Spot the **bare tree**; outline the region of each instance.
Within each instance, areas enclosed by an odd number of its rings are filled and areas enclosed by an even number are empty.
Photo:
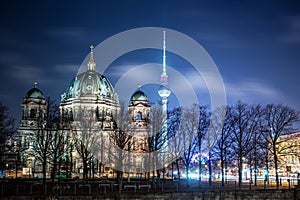
[[[285,106],[281,104],[270,104],[265,107],[264,119],[265,118],[268,127],[270,127],[268,136],[268,140],[271,147],[270,152],[273,157],[274,168],[275,168],[276,183],[277,189],[279,186],[278,165],[279,159],[277,155],[281,153],[278,151],[283,151],[285,150],[281,144],[287,141],[281,137],[281,136],[285,135],[289,133],[293,130],[293,126],[292,128],[293,123],[297,122],[299,118],[299,112],[287,106]],[[291,148],[288,146],[286,146],[286,148]]]
[[[153,173],[154,175],[154,171],[156,171],[157,179],[157,184],[160,184],[160,176],[161,168],[163,168],[164,167],[165,157],[167,154],[165,147],[169,136],[164,134],[162,130],[162,128],[166,119],[164,119],[163,110],[161,105],[155,105],[151,107],[150,118],[150,125],[147,140],[147,145],[148,143],[147,149],[148,147],[147,152],[149,152],[149,159]]]
[[[254,118],[252,120],[253,124],[252,135],[251,146],[251,150],[249,153],[248,158],[248,162],[250,170],[250,188],[253,181],[253,171],[254,173],[254,183],[256,187],[257,185],[257,176],[259,165],[262,166],[264,162],[264,149],[261,149],[260,142],[264,140],[263,134],[264,134],[263,130],[264,130],[263,120],[263,116],[264,112],[263,111],[264,107],[259,104],[252,105],[252,106]]]
[[[262,106],[258,104],[259,105],[253,105],[252,108],[256,114],[255,115],[256,127],[253,129],[252,134],[250,145],[251,146],[251,150],[248,155],[247,158],[249,168],[250,172],[250,188],[253,181],[253,171],[254,173],[254,184],[256,187],[257,183],[257,177],[258,167],[259,165],[263,165],[264,161],[264,155],[266,155],[265,148],[261,148],[261,144],[265,144],[264,135],[264,131],[265,127],[263,121],[263,108]]]
[[[204,151],[206,151],[208,156],[207,155],[207,160],[209,176],[209,184],[211,187],[212,183],[212,169],[213,165],[212,163],[214,159],[212,158],[214,157],[213,153],[213,149],[215,146],[216,145],[219,133],[220,132],[216,131],[214,127],[211,127],[208,131],[208,132],[205,138],[204,139]]]
[[[197,145],[199,157],[198,161],[199,173],[199,185],[201,184],[202,176],[201,177],[202,171],[202,145],[204,138],[210,139],[209,138],[209,136],[207,134],[209,128],[210,122],[210,114],[208,110],[208,106],[200,106],[199,104],[199,126],[197,136]],[[209,152],[211,152],[212,147],[209,147]],[[210,167],[210,173],[211,171],[211,165],[209,165]],[[210,177],[210,185],[211,183],[211,175]],[[209,146],[210,146],[215,144],[209,144]],[[212,140],[210,140],[208,141],[212,142]],[[207,145],[206,147],[208,147]]]
[[[47,115],[43,116],[43,111],[42,110],[38,111],[39,115],[37,119],[37,129],[34,133],[33,138],[33,152],[29,152],[40,162],[42,166],[43,182],[45,185],[46,180],[48,161],[49,163],[49,157],[51,157],[51,151],[49,147],[53,144],[54,133],[58,130],[59,126],[59,120],[58,115],[59,117],[58,107],[55,103],[55,102],[50,99],[48,96],[47,101],[46,114]]]
[[[50,154],[50,152],[48,149],[51,139],[51,131],[48,129],[47,129],[41,128],[43,129],[38,129],[34,136],[36,139],[33,146],[34,153],[36,160],[40,162],[42,165],[43,183],[47,182],[46,181],[46,177],[47,169],[48,158]],[[32,154],[31,156],[33,156]]]
[[[116,165],[117,177],[117,182],[120,186],[121,189],[122,185],[122,182],[123,172],[126,166],[129,173],[130,171],[131,170],[127,167],[130,166],[131,161],[129,155],[129,153],[132,149],[132,145],[134,145],[133,137],[131,132],[130,125],[130,121],[129,114],[126,107],[124,102],[119,103],[121,104],[119,109],[115,115],[114,119],[115,123],[113,129],[113,131],[109,134],[110,140],[112,143],[114,147],[111,152],[111,156],[113,161]],[[127,158],[127,162],[126,164],[124,163]]]
[[[215,131],[219,133],[219,136],[216,145],[214,149],[214,153],[219,160],[220,160],[221,174],[222,182],[222,186],[224,186],[225,182],[225,177],[227,177],[227,164],[231,150],[230,149],[232,142],[231,138],[232,124],[232,119],[231,121],[232,113],[231,108],[227,106],[227,107],[223,106],[218,108],[214,112],[212,116],[212,120],[214,121],[215,126],[213,127]]]
[[[56,171],[58,168],[58,163],[60,163],[62,157],[65,153],[67,151],[66,140],[65,135],[61,126],[60,117],[59,107],[54,101],[49,98],[48,97],[47,102],[46,120],[46,127],[44,128],[48,129],[48,132],[49,138],[47,138],[51,141],[44,143],[50,145],[47,147],[48,153],[48,162],[52,169],[51,172],[52,183],[54,181]]]
[[[5,155],[7,150],[8,150],[7,145],[8,143],[7,142],[13,137],[16,132],[16,129],[14,125],[14,120],[10,115],[7,107],[0,102],[0,170],[6,169],[5,168]]]
[[[60,173],[61,167],[61,166],[64,156],[66,156],[68,152],[69,144],[68,139],[66,136],[66,132],[63,130],[57,129],[52,131],[52,141],[49,147],[50,154],[49,159],[49,163],[52,168],[51,176],[52,180],[53,183],[54,181],[55,175],[57,171],[57,169]],[[66,165],[67,158],[64,159],[64,164]],[[68,176],[68,172],[66,172],[66,176]],[[60,179],[60,174],[59,177]]]
[[[183,110],[181,124],[179,131],[179,137],[181,141],[181,145],[183,146],[184,151],[182,157],[183,164],[185,165],[187,184],[188,187],[189,185],[189,170],[191,162],[192,159],[196,150],[197,144],[197,137],[199,130],[199,107],[197,104],[193,104],[190,108],[184,108]]]
[[[252,148],[251,143],[253,135],[252,133],[254,133],[258,127],[258,119],[257,117],[259,114],[255,108],[254,106],[250,106],[247,104],[238,101],[236,105],[232,107],[233,115],[232,120],[233,127],[232,132],[233,130],[232,141],[233,141],[232,145],[233,153],[235,154],[235,158],[237,159],[238,168],[239,182],[239,187],[241,187],[242,183],[242,174],[243,164],[248,155]]]
[[[171,153],[172,167],[172,179],[174,175],[174,169],[173,164],[177,165],[176,166],[177,174],[179,182],[180,180],[181,175],[180,173],[179,162],[181,158],[181,156],[184,151],[182,144],[181,146],[181,141],[179,135],[179,129],[181,121],[181,116],[182,112],[181,111],[181,107],[177,107],[168,112],[168,132],[170,137],[169,142],[169,149]]]
[[[72,128],[74,140],[74,145],[77,152],[82,162],[83,170],[83,178],[86,182],[88,178],[88,167],[91,162],[92,162],[92,158],[96,155],[100,148],[99,143],[100,138],[101,134],[99,134],[99,128],[98,128],[100,125],[96,118],[96,112],[90,108],[81,107],[76,111],[75,116],[76,116],[71,128]],[[110,120],[108,120],[108,123],[110,123]]]

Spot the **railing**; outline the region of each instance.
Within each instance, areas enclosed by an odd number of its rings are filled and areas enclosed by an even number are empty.
[[[209,185],[207,181],[202,181],[200,185],[198,180],[190,180],[188,187],[186,180],[162,180],[158,183],[144,180],[127,182],[124,181],[122,185],[117,184],[115,181],[95,181],[86,183],[82,181],[54,182],[56,183],[47,182],[44,186],[41,181],[11,180],[0,180],[0,196],[43,195],[62,195],[66,196],[71,195],[104,195],[110,193],[112,194],[117,193],[143,193],[147,192],[152,193],[187,192],[211,191],[216,190],[220,191],[223,190],[262,190],[260,189],[268,190],[268,189],[272,190],[276,189],[276,183],[273,179],[266,183],[260,179],[255,187],[254,183],[245,183],[245,181],[240,189],[236,181],[229,181],[226,185],[222,186],[220,181],[216,181]],[[288,180],[282,180],[279,189],[292,189],[297,185],[298,181],[297,179],[290,179]]]

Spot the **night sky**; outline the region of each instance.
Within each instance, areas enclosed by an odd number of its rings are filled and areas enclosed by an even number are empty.
[[[300,110],[299,88],[300,84],[300,4],[298,0],[292,1],[243,0],[231,1],[153,1],[132,0],[128,1],[69,1],[27,1],[5,0],[0,2],[0,66],[1,72],[0,101],[9,107],[11,113],[18,123],[21,116],[21,106],[22,100],[28,90],[33,87],[34,80],[38,81],[38,88],[44,92],[45,96],[49,96],[59,102],[60,96],[66,89],[71,79],[75,77],[80,66],[88,54],[90,44],[96,46],[103,41],[116,34],[131,29],[143,27],[161,27],[178,31],[194,39],[204,47],[216,64],[222,76],[226,90],[227,103],[232,104],[239,100],[249,103],[282,103]],[[161,51],[148,49],[144,51],[137,51],[121,57],[113,63],[110,70],[105,74],[114,84],[128,66],[146,63],[161,63]],[[179,70],[186,64],[170,52],[167,55],[167,64]],[[209,95],[199,91],[198,97],[205,103],[209,100]],[[160,96],[149,93],[152,102],[157,101]],[[184,69],[184,74],[188,79],[193,71]],[[191,85],[197,86],[191,77]],[[150,89],[145,86],[144,90]]]

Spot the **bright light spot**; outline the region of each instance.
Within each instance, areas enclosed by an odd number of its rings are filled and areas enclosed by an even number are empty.
[[[189,178],[194,179],[198,179],[199,178],[199,174],[195,173],[189,173]]]

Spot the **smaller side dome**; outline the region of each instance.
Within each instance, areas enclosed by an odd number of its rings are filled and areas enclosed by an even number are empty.
[[[41,99],[45,99],[44,94],[40,90],[36,88],[33,88],[29,90],[26,94],[25,98],[27,99],[32,98]]]
[[[132,95],[130,100],[133,101],[148,101],[148,97],[147,96],[144,92],[139,89],[140,90],[138,90]]]
[[[28,99],[32,98],[35,99],[45,99],[44,95],[41,90],[40,91],[37,87],[36,89],[37,82],[35,80],[34,84],[34,88],[31,89],[26,93],[25,98]]]

